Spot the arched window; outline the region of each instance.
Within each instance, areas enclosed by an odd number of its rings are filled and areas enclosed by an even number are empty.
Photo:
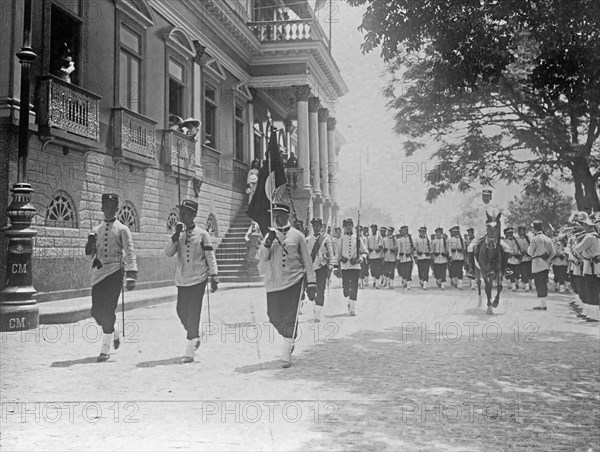
[[[139,232],[139,223],[138,216],[136,212],[135,208],[131,202],[126,201],[119,210],[117,214],[117,218],[120,222],[129,227],[131,232]]]
[[[166,228],[167,226],[167,231],[174,231],[175,227],[175,226],[179,220],[178,212],[174,209],[169,215],[167,219]]]
[[[49,227],[66,228],[78,228],[78,222],[77,213],[75,209],[75,205],[71,197],[65,191],[58,191],[53,197],[46,211],[45,226]]]
[[[212,236],[218,236],[218,225],[217,220],[214,214],[209,214],[209,215],[206,222],[205,228],[208,233]]]

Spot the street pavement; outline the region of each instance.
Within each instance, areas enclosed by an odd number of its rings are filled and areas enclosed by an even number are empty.
[[[360,290],[356,317],[349,317],[338,281],[334,279],[321,323],[313,324],[310,304],[301,309],[300,334],[289,370],[279,366],[281,341],[267,321],[265,288],[243,288],[210,294],[210,324],[205,299],[202,320],[203,338],[194,364],[180,364],[185,348],[185,335],[172,301],[126,312],[125,341],[106,363],[96,363],[102,333],[91,319],[69,324],[42,325],[34,331],[1,333],[0,353],[1,408],[0,451],[59,450],[189,450],[226,451],[341,450],[372,451],[600,451],[600,325],[579,320],[568,306],[570,295],[550,294],[548,311],[534,311],[536,292],[504,292],[494,315],[485,315],[485,300],[480,308],[476,293],[467,289]]]

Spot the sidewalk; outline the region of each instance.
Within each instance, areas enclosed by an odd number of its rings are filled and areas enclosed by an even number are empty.
[[[80,297],[61,300],[38,303],[40,314],[39,324],[51,324],[74,323],[91,317],[91,296]],[[142,290],[125,291],[125,310],[127,311],[157,304],[175,301],[177,296],[177,289],[175,285],[165,287]],[[264,283],[258,282],[256,283],[225,283],[219,285],[219,292],[235,289],[239,289],[259,287],[263,287]],[[118,305],[117,312],[121,312],[122,298],[120,296]]]

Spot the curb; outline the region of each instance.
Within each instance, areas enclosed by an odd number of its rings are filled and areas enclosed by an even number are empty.
[[[60,308],[49,306],[52,302],[40,303],[40,309],[39,324],[51,324],[74,323],[91,318],[91,297],[85,297],[90,301],[84,305],[80,303],[75,306],[71,306]],[[175,302],[177,295],[176,287],[171,285],[172,293],[156,296],[156,289],[148,289],[140,292],[148,292],[136,300],[126,301],[125,311],[127,311],[169,302]],[[264,287],[264,283],[231,283],[218,288],[219,292],[240,289]],[[121,296],[117,306],[117,320],[121,309]]]

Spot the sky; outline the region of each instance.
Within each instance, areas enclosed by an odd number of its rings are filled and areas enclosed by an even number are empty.
[[[408,159],[403,152],[403,137],[393,134],[394,114],[386,108],[386,100],[381,92],[386,86],[385,66],[378,49],[363,55],[361,49],[365,36],[358,30],[364,11],[364,7],[351,7],[343,0],[333,0],[332,15],[332,52],[349,90],[348,94],[340,99],[336,107],[337,128],[347,141],[340,151],[338,178],[339,182],[338,197],[341,212],[348,208],[359,208],[359,169],[362,162],[362,205],[375,206],[390,214],[396,227],[407,223],[414,232],[420,225],[426,225],[431,229],[440,225],[446,229],[460,222],[462,205],[479,196],[476,191],[467,194],[453,193],[446,194],[430,205],[425,199],[427,185],[424,181],[425,174],[434,164],[427,158],[431,151],[419,151]],[[521,186],[498,184],[494,189],[494,201],[500,208],[505,208],[515,195],[520,195]],[[317,13],[324,30],[329,31],[328,10],[327,6]]]

